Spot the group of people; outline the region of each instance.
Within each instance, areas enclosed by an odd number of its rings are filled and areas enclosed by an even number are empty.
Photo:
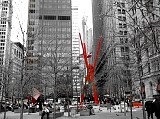
[[[157,98],[152,101],[146,101],[145,104],[145,110],[147,111],[147,115],[148,119],[150,119],[151,116],[151,119],[153,119],[153,115],[155,112],[155,117],[156,115],[157,119],[160,119],[160,97],[155,97]]]

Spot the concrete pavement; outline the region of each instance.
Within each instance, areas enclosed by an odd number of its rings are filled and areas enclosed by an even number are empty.
[[[74,119],[72,118],[79,119],[131,119],[130,113],[131,112],[127,112],[125,117],[124,113],[117,112],[113,112],[113,111],[112,109],[110,113],[109,109],[108,111],[101,110],[103,111],[95,111],[95,115],[85,116],[80,116],[80,114],[76,114],[76,117],[69,117],[65,116],[57,118],[58,119]],[[142,110],[143,109],[137,108],[139,109],[134,109],[133,112],[133,117],[132,119],[143,119]],[[22,119],[40,119],[41,117],[40,118],[38,111],[37,113],[33,113],[27,114],[29,113],[24,113],[23,117],[25,117]],[[7,119],[18,119],[20,118],[20,114],[18,113],[11,112],[7,112]],[[2,113],[0,113],[0,119],[5,119],[3,118],[4,114]],[[155,116],[154,119],[156,119]]]

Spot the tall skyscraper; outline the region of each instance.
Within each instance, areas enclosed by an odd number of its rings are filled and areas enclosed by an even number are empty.
[[[39,84],[40,88],[44,87],[43,91],[44,95],[55,94],[56,91],[56,97],[61,97],[72,96],[72,17],[71,0],[47,0],[49,1],[43,0],[30,0],[29,3],[29,8],[28,13],[29,11],[28,24],[28,28],[27,49],[28,71],[31,72],[35,72],[33,71],[40,72],[39,78],[35,76],[31,78],[34,78],[38,80],[36,80]]]
[[[80,42],[79,37],[78,22],[78,15],[79,11],[78,7],[77,0],[72,0],[72,65],[73,63],[72,67],[73,66],[72,70],[73,84],[73,97],[76,101],[77,98],[79,100],[80,99],[81,91],[81,82],[82,78],[80,76],[80,58],[79,60],[80,56],[79,58],[80,54]]]
[[[1,84],[5,84],[3,83],[4,71],[5,73],[8,69],[9,64],[10,48],[10,37],[11,31],[12,11],[12,0],[1,0],[0,3],[0,71],[1,69],[0,73],[0,86],[2,86]],[[0,94],[2,88],[0,87]]]
[[[126,11],[127,7],[125,0],[120,0],[122,1],[116,0],[117,1],[107,0],[100,0],[102,1],[97,0],[93,0],[92,3],[93,7],[93,35],[94,41],[93,39],[94,56],[97,49],[98,40],[101,35],[102,35],[103,39],[101,47],[100,56],[99,61],[98,59],[97,65],[95,77],[96,77],[97,83],[101,95],[107,94],[118,95],[120,83],[117,83],[120,78],[117,79],[117,76],[121,74],[124,83],[125,91],[129,90],[127,88],[129,84],[130,76],[130,71],[128,70],[129,66],[129,59],[128,35],[127,22],[125,9]],[[120,74],[114,73],[116,72],[114,71],[121,72]],[[104,86],[105,82],[107,82],[106,85],[105,84]]]

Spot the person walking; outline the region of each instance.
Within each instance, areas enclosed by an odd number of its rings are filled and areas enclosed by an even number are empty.
[[[46,114],[47,115],[47,119],[49,119],[49,108],[47,104],[46,107],[45,105],[42,111],[41,119],[43,119],[44,115]]]
[[[148,119],[150,119],[151,116],[151,119],[153,119],[153,112],[154,114],[153,106],[153,102],[151,101],[146,101],[145,104],[145,108],[147,112]]]
[[[153,106],[155,114],[155,117],[156,115],[157,119],[160,119],[160,95],[158,98],[157,96],[154,102],[153,101]]]

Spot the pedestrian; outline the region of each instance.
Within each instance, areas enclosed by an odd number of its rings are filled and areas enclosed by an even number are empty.
[[[155,115],[157,118],[158,119],[160,119],[160,97],[156,97],[155,101],[153,103]]]
[[[150,119],[151,116],[151,119],[153,119],[153,112],[154,114],[153,105],[153,101],[146,101],[145,104],[145,108],[147,112],[148,119]]]
[[[90,115],[95,115],[93,107],[91,104],[88,104],[87,107],[89,110]]]
[[[49,109],[48,105],[45,105],[43,108],[42,112],[41,119],[43,119],[44,115],[46,114],[47,115],[47,119],[49,119]]]

